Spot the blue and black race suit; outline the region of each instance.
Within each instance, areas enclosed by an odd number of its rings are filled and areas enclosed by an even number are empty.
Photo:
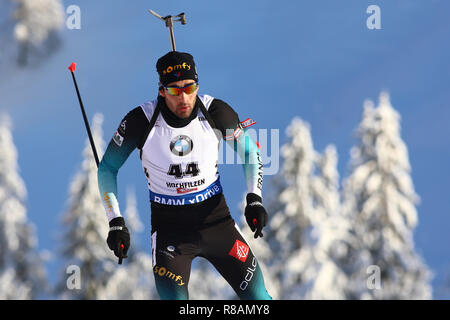
[[[143,104],[130,111],[123,119],[110,142],[99,166],[98,173],[99,188],[109,221],[121,216],[117,196],[117,175],[120,168],[135,149],[139,150],[144,172],[148,181],[151,207],[152,241],[152,255],[156,287],[161,299],[188,299],[188,285],[192,259],[202,257],[210,261],[231,286],[241,299],[270,299],[264,284],[262,272],[252,251],[231,216],[222,191],[218,169],[217,156],[218,151],[217,137],[224,140],[244,159],[243,166],[249,192],[261,196],[262,178],[262,167],[258,147],[243,128],[235,111],[226,102],[206,95],[197,97],[191,116],[185,119],[180,119],[169,110],[162,96],[152,102]]]

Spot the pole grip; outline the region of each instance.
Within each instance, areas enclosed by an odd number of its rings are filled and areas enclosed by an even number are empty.
[[[124,246],[123,244],[120,244],[119,249],[119,255],[118,264],[122,264],[122,263],[124,256],[123,252]]]

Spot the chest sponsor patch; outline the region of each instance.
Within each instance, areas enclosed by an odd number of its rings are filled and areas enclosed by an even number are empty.
[[[197,191],[199,186],[201,186],[205,184],[205,179],[201,179],[196,181],[188,182],[182,182],[176,183],[170,182],[166,182],[166,186],[169,188],[176,188],[177,194],[182,194],[194,191]]]
[[[191,192],[196,191],[199,189],[197,188],[177,188],[176,191],[177,189],[177,194],[182,194]]]
[[[242,262],[245,262],[248,256],[249,252],[249,247],[244,243],[239,240],[236,240],[236,241],[229,253],[229,255],[234,257]]]
[[[170,141],[170,149],[172,153],[178,156],[184,156],[188,154],[192,151],[193,147],[193,143],[191,138],[185,135],[179,135]]]
[[[185,190],[192,188],[190,187],[181,185],[177,185],[177,187],[182,189],[176,190],[178,195],[171,195],[156,193],[149,189],[150,197],[150,201],[162,204],[171,205],[184,205],[198,203],[210,198],[218,194],[222,193],[222,188],[218,177],[217,180],[203,190],[191,193],[195,190]]]

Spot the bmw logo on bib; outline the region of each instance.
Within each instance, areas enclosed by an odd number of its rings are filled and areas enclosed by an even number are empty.
[[[185,135],[179,135],[170,141],[170,149],[172,153],[178,156],[184,156],[191,152],[193,145],[192,139]]]

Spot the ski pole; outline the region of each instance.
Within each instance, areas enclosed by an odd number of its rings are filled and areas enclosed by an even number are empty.
[[[76,68],[76,63],[73,62],[68,68],[70,70],[77,95],[82,114],[87,132],[96,163],[96,164],[98,168],[99,162],[99,161],[94,141],[91,132],[88,120],[85,111],[81,97],[76,80],[74,73],[74,72]]]
[[[99,163],[99,160],[94,141],[92,135],[87,117],[85,111],[84,107],[79,90],[74,73],[76,69],[76,63],[73,62],[68,68],[70,70],[77,95],[79,103],[83,117],[86,129],[89,139],[97,167],[98,167]],[[122,264],[122,259],[124,258],[123,254],[123,250],[124,246],[122,243],[120,246],[119,255],[119,259],[118,264]]]
[[[172,51],[176,51],[175,41],[174,37],[173,26],[173,22],[181,22],[182,25],[186,24],[186,18],[184,13],[181,13],[173,17],[169,15],[170,16],[163,17],[152,10],[149,10],[149,12],[158,18],[164,21],[166,26],[169,30],[170,39],[171,43]],[[179,18],[175,20],[174,19],[174,18]]]

